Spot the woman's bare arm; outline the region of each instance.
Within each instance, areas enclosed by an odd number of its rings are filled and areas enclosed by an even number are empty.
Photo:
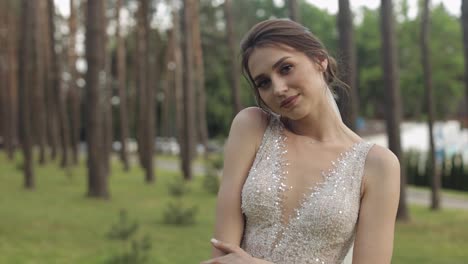
[[[391,263],[392,254],[396,214],[398,206],[400,189],[400,166],[397,157],[389,150],[380,146],[376,145],[371,148],[367,158],[364,173],[363,185],[364,189],[358,221],[357,228],[357,232],[353,252],[353,264],[370,264],[378,263],[380,264]]]
[[[213,237],[220,241],[234,245],[240,246],[244,228],[244,221],[241,209],[241,191],[246,178],[254,159],[257,150],[260,144],[267,122],[266,114],[260,108],[252,107],[243,110],[237,114],[232,123],[228,139],[225,146],[224,155],[224,163],[223,174],[217,199],[215,228]],[[225,255],[225,253],[213,247],[212,254],[213,257],[221,256]]]

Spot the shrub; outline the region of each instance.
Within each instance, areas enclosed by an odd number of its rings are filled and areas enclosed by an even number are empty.
[[[178,200],[169,202],[167,205],[165,210],[163,214],[163,221],[165,224],[176,225],[191,225],[195,223],[196,214],[199,208],[195,206],[185,206],[179,198]]]
[[[190,191],[184,179],[181,178],[183,177],[177,176],[173,181],[169,182],[168,187],[169,194],[174,197],[180,197],[186,194]]]
[[[105,263],[112,264],[142,264],[147,263],[149,259],[148,254],[152,246],[150,237],[147,235],[140,239],[133,238],[136,234],[138,230],[139,226],[137,221],[130,221],[126,210],[122,209],[119,214],[119,219],[118,223],[114,224],[111,228],[107,235],[108,239],[121,241],[123,249],[121,254],[112,257]]]

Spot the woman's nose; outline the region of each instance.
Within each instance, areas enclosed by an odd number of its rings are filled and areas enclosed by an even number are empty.
[[[273,90],[274,94],[280,96],[284,94],[288,89],[288,87],[286,83],[282,79],[278,78],[279,79],[274,79],[272,80]]]

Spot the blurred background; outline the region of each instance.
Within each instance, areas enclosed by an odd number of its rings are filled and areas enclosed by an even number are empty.
[[[332,56],[338,60],[340,78],[351,87],[346,91],[337,89],[338,101],[344,122],[365,139],[389,148],[399,157],[402,169],[402,185],[396,231],[393,263],[468,263],[468,92],[468,1],[408,0],[124,0],[0,0],[0,263],[197,263],[210,258],[216,198],[223,165],[223,148],[233,117],[243,108],[256,105],[252,90],[241,74],[239,44],[244,34],[257,22],[271,18],[289,18],[303,24],[322,40]]]

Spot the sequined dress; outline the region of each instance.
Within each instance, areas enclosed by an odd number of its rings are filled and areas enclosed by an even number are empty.
[[[349,149],[341,154],[329,171],[322,172],[323,181],[309,188],[309,192],[303,194],[303,199],[285,223],[282,208],[285,191],[290,187],[285,184],[288,162],[285,158],[286,148],[285,143],[287,138],[284,132],[284,126],[277,116],[272,115],[253,163],[242,190],[242,203],[241,207],[246,220],[241,247],[252,256],[278,264],[309,263],[342,263],[354,240],[360,203],[360,195],[361,183],[364,165],[367,154],[373,144],[363,141],[356,143]]]

